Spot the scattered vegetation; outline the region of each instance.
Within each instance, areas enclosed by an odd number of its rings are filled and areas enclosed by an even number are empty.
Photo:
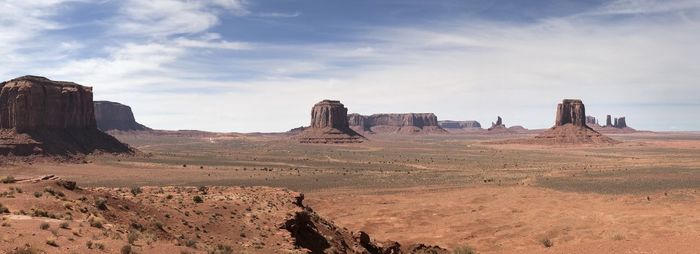
[[[63,229],[70,229],[70,226],[68,222],[63,222],[59,224],[59,227]]]
[[[193,197],[193,201],[196,203],[203,203],[203,201],[204,201],[202,197],[198,195],[197,195]]]
[[[9,209],[2,204],[0,202],[0,214],[6,213],[10,213]]]
[[[7,176],[1,179],[0,180],[3,184],[8,184],[17,182],[16,181],[16,179],[12,176]]]
[[[50,228],[50,224],[46,222],[42,222],[40,225],[40,229],[45,230],[49,229]]]
[[[132,249],[131,245],[127,244],[128,245],[124,245],[121,249],[121,254],[130,254],[135,253]]]
[[[56,238],[54,237],[50,237],[46,240],[46,244],[54,247],[59,247],[58,243],[56,242]]]
[[[99,197],[94,202],[96,207],[101,210],[107,210],[107,200],[105,198]]]
[[[142,193],[143,192],[141,188],[141,187],[136,186],[138,187],[134,187],[130,188],[130,193],[131,191],[132,195],[137,196],[137,195]]]
[[[37,198],[38,198],[42,197],[43,193],[41,192],[37,192],[39,191],[35,192],[34,193],[33,195]]]
[[[545,238],[540,241],[543,246],[547,248],[551,247],[555,244],[554,243],[551,239],[547,238]]]
[[[208,254],[232,254],[233,252],[233,250],[231,246],[219,244],[213,249],[208,251]]]
[[[455,248],[452,252],[452,254],[476,254],[476,250],[475,252],[470,246],[468,246],[464,245],[466,246],[462,246]]]

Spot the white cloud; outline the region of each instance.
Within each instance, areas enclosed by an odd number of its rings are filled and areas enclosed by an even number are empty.
[[[128,0],[122,6],[121,12],[122,16],[117,19],[117,27],[119,32],[129,34],[136,34],[145,36],[168,37],[166,36],[185,34],[194,34],[204,32],[219,22],[218,14],[223,10],[239,15],[243,15],[248,13],[244,3],[239,0],[201,0],[197,1],[179,0],[151,0],[147,1],[137,0]]]

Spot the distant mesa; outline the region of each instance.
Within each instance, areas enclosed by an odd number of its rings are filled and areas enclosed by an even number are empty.
[[[152,130],[149,128],[136,122],[131,107],[116,102],[106,101],[95,101],[94,104],[95,116],[97,128],[103,131],[110,131],[114,130],[119,131],[139,131]]]
[[[586,125],[590,126],[588,127],[599,126],[599,123],[595,116],[586,116]]]
[[[357,132],[374,134],[378,133],[401,134],[443,134],[448,132],[440,126],[436,115],[432,113],[393,113],[391,114],[375,114],[368,116],[357,114],[351,114],[348,119],[350,127]]]
[[[102,132],[97,129],[94,112],[92,88],[79,85],[71,82],[53,81],[43,77],[33,76],[25,76],[0,83],[0,154],[25,155],[62,155],[85,154],[96,152],[125,153],[133,153],[131,149],[111,136]]]
[[[359,143],[366,140],[363,136],[351,129],[348,123],[347,109],[340,101],[330,100],[323,100],[313,106],[311,113],[311,123],[310,127],[304,129],[299,133],[298,138],[299,142],[304,143]]]
[[[562,103],[558,104],[556,116],[555,126],[547,130],[534,138],[536,143],[545,144],[613,144],[620,143],[594,130],[586,125],[586,120],[585,107],[582,101],[577,99],[565,99]]]
[[[445,121],[440,121],[438,122],[439,126],[445,129],[480,129],[482,128],[481,124],[477,121],[471,120],[465,121],[461,121],[443,120]]]

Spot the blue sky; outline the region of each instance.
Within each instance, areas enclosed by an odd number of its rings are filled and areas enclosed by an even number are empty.
[[[316,102],[328,98],[341,100],[351,112],[367,114],[383,112],[433,112],[445,120],[477,120],[486,125],[501,115],[507,125],[522,125],[528,128],[546,128],[553,124],[556,104],[564,98],[583,98],[589,114],[602,118],[607,114],[627,116],[628,124],[639,129],[662,130],[700,130],[700,1],[696,0],[621,0],[599,1],[549,0],[526,1],[410,0],[261,0],[113,0],[0,0],[0,78],[4,80],[28,74],[45,76],[57,80],[68,80],[94,87],[95,99],[116,101],[132,106],[138,121],[153,128],[243,132],[282,131],[308,124],[310,107]]]

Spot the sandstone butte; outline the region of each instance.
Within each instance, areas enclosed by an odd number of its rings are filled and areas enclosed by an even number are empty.
[[[303,130],[297,137],[300,143],[359,143],[366,140],[363,136],[351,129],[348,122],[347,108],[339,101],[333,100],[324,100],[315,104],[311,111],[311,120],[310,127]]]
[[[96,152],[124,153],[134,152],[126,145],[97,129],[94,112],[92,88],[79,85],[71,82],[53,81],[43,77],[31,76],[25,76],[0,83],[0,154],[25,155],[40,154],[57,155],[86,154]]]
[[[116,102],[106,101],[95,101],[94,104],[95,117],[97,128],[103,131],[117,130],[118,131],[144,131],[151,129],[137,122],[136,121],[132,111],[131,107]]]

